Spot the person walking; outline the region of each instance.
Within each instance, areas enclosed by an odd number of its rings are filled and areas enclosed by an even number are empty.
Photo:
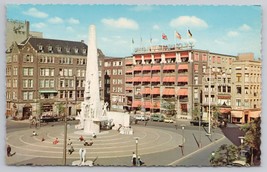
[[[132,165],[135,166],[136,166],[137,162],[137,158],[135,152],[133,152],[132,157]]]
[[[7,156],[10,157],[11,155],[11,146],[9,144],[7,147]]]

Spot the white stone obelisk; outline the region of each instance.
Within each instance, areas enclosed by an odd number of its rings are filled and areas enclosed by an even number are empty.
[[[90,25],[89,28],[89,39],[87,55],[86,74],[85,87],[84,98],[84,102],[82,102],[81,107],[80,122],[80,126],[77,128],[83,128],[85,133],[94,133],[96,134],[100,132],[100,123],[103,119],[101,118],[102,114],[102,109],[100,100],[99,89],[99,83],[98,62],[97,52],[96,41],[96,29],[94,25]]]

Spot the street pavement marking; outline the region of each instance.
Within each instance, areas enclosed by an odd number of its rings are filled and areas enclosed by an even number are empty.
[[[170,131],[166,131],[158,130],[148,128],[147,127],[146,132],[141,128],[137,127],[136,130],[137,132],[141,132],[141,134],[139,133],[137,134],[142,136],[142,139],[149,139],[149,143],[148,141],[142,142],[139,145],[141,150],[147,152],[143,152],[142,155],[147,154],[162,152],[175,148],[176,146],[177,145],[173,144],[175,146],[163,146],[166,145],[170,145],[171,140],[176,142],[176,141],[173,137],[173,135],[178,135],[175,133]],[[19,146],[11,145],[12,147],[26,151],[27,153],[32,152],[33,154],[38,153],[38,155],[31,155],[23,154],[18,152],[18,155],[29,156],[33,157],[58,158],[63,158],[60,155],[62,152],[62,146],[61,142],[57,145],[52,145],[52,139],[51,142],[51,146],[48,146],[48,141],[45,142],[46,145],[39,145],[42,144],[41,139],[38,139],[38,137],[32,137],[30,134],[29,136],[25,135],[21,135],[22,132],[18,132],[10,135],[6,138],[12,137],[10,136],[17,138],[16,135],[20,134],[19,141],[25,145],[23,146]],[[91,154],[97,153],[98,154],[109,154],[101,157],[102,158],[121,157],[125,157],[130,156],[131,152],[135,149],[135,144],[131,138],[130,142],[132,143],[131,145],[121,146],[119,146],[120,150],[111,151],[97,152],[91,152]],[[24,141],[24,137],[26,140],[26,138],[31,139],[31,136],[33,140],[37,140],[38,145]],[[118,146],[110,146],[112,147],[102,148],[91,148],[90,151],[100,149],[109,149],[118,148]],[[158,140],[160,140],[160,137],[163,138],[163,142],[160,143],[162,144],[152,144],[150,143],[154,143]],[[59,157],[57,156],[51,155],[45,156],[47,155],[40,155],[42,152],[46,154],[46,153],[53,154],[59,154]],[[48,148],[51,150],[51,148],[56,149],[58,150],[56,151],[51,151],[43,150],[44,148]],[[44,131],[45,134],[50,136],[50,131]],[[79,157],[78,152],[74,152],[75,157]],[[114,156],[114,153],[123,153],[123,154]],[[121,150],[122,147],[129,148],[131,149]],[[39,149],[37,150],[33,149],[33,147],[38,147]],[[103,140],[102,138],[103,143],[105,141],[110,141],[108,140]],[[40,131],[39,137],[42,135]],[[27,148],[27,146],[31,146],[31,148]],[[143,146],[148,145],[147,148]],[[156,137],[154,136],[150,136],[152,135],[156,135]],[[128,138],[124,138],[128,140],[130,139]],[[114,140],[118,141],[118,138]],[[105,144],[101,144],[104,145],[105,147]],[[165,147],[163,148],[160,146]],[[174,133],[172,134],[169,133]],[[152,139],[149,138],[154,138]],[[101,139],[96,139],[99,140]],[[60,153],[59,151],[60,148]],[[94,157],[96,156],[91,156]]]
[[[185,159],[194,154],[204,150],[205,149],[209,147],[218,142],[222,141],[225,137],[224,135],[223,137],[218,140],[215,141],[201,148],[196,150],[197,151],[192,152],[189,154],[184,156],[169,164],[167,165],[172,166],[176,164],[180,161]]]

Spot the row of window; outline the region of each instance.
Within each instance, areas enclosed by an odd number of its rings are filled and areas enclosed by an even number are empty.
[[[55,83],[54,79],[41,79],[39,83],[40,83],[40,88],[54,88],[55,87]]]
[[[111,66],[112,63],[112,67],[113,66],[122,66],[123,62],[122,64],[122,61],[114,61],[111,63],[112,62],[106,62],[105,61],[104,66],[107,67]]]
[[[111,71],[112,71],[112,75],[123,75],[123,70],[121,69],[113,69],[111,70],[105,70],[105,74],[107,75],[111,75]]]

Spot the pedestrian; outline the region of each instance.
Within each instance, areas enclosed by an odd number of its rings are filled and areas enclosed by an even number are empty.
[[[132,160],[132,165],[135,166],[136,166],[137,161],[136,163],[137,160],[135,152],[134,151],[132,155],[132,159],[131,162]]]
[[[58,144],[59,142],[58,138],[56,138],[53,142],[53,144]]]
[[[67,146],[68,145],[72,145],[71,139],[69,137],[68,142]]]
[[[80,141],[84,141],[84,139],[82,135],[81,135],[79,139]]]
[[[145,122],[145,127],[147,125],[148,121],[147,119]]]
[[[43,141],[41,142],[45,141],[44,137],[42,137],[41,141]]]
[[[93,133],[92,136],[94,138],[96,138],[97,137],[95,133]]]
[[[33,130],[32,136],[37,136],[37,133],[34,131]]]
[[[68,151],[69,155],[71,155],[74,151],[74,149],[72,145]]]
[[[7,156],[10,157],[11,155],[11,146],[9,144],[7,147]]]
[[[137,164],[138,166],[142,166],[144,163],[141,159],[141,157],[139,155],[137,159]]]

